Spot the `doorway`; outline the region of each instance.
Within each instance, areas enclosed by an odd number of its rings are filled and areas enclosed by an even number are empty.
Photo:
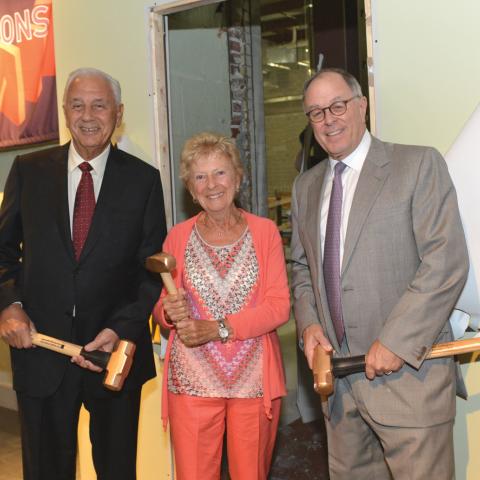
[[[187,0],[152,9],[152,48],[154,63],[157,150],[162,177],[166,186],[165,193],[170,225],[193,215],[196,210],[178,178],[179,155],[184,141],[195,133],[208,130],[215,131],[234,137],[240,150],[246,174],[241,190],[241,204],[246,210],[275,219],[288,244],[289,232],[289,206],[291,187],[303,159],[298,158],[307,125],[302,108],[303,83],[321,66],[345,68],[357,76],[365,93],[369,91],[368,58],[368,0],[263,0],[255,2],[248,0]],[[313,141],[308,153],[312,158],[310,165],[323,157]]]

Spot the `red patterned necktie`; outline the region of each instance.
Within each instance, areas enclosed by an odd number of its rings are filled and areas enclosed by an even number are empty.
[[[76,259],[78,260],[87,237],[93,215],[95,208],[95,199],[92,176],[91,175],[92,166],[88,162],[84,162],[79,165],[82,175],[76,193],[73,216],[72,235],[73,245]]]

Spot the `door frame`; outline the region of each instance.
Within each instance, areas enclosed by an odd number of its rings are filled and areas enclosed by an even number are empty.
[[[164,23],[164,16],[192,8],[220,2],[225,0],[178,0],[150,8],[150,32],[152,71],[154,122],[155,156],[155,162],[159,169],[162,181],[164,193],[164,199],[167,225],[169,229],[173,224],[173,214],[174,210],[172,172],[170,160],[169,126],[168,109],[168,96],[166,51]]]

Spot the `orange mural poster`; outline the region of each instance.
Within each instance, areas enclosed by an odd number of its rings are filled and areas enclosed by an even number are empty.
[[[58,139],[58,125],[52,11],[52,0],[1,0],[0,5],[0,149],[19,145],[43,142]]]

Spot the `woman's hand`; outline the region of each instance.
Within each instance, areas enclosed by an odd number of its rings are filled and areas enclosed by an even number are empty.
[[[175,325],[180,321],[189,319],[189,312],[187,303],[185,297],[185,292],[181,287],[176,295],[169,294],[165,296],[162,300],[164,310],[166,319]]]
[[[194,347],[210,342],[208,341],[220,340],[218,322],[209,320],[195,320],[185,319],[176,323],[177,334],[182,342],[188,347]]]

